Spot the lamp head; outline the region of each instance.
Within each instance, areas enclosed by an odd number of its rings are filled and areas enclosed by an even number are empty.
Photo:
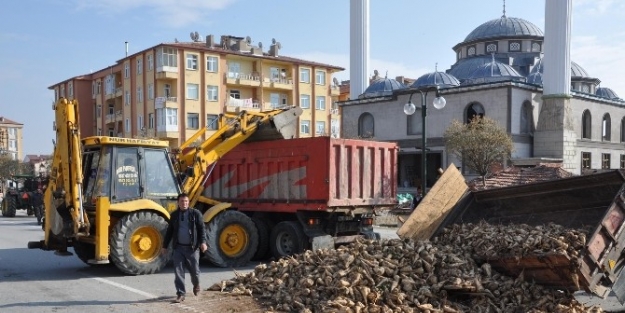
[[[414,114],[416,110],[416,106],[410,101],[404,105],[404,112],[406,115],[410,115]]]
[[[446,102],[445,98],[441,96],[437,96],[433,101],[433,106],[437,109],[441,109],[445,107],[446,103]]]

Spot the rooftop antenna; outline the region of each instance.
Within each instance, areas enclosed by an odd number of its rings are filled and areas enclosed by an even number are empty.
[[[127,41],[125,41],[125,48],[126,58],[128,55],[128,46],[129,42]]]
[[[503,13],[502,18],[506,18],[506,13],[505,4],[505,0],[503,0]]]

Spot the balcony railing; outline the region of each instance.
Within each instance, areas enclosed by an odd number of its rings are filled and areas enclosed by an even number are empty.
[[[339,112],[338,108],[332,108],[331,110],[330,108],[330,113],[334,115],[340,114],[339,113]]]
[[[170,107],[177,108],[177,97],[173,97],[169,96],[170,97],[156,97],[155,100],[155,109],[158,109],[166,107]]]

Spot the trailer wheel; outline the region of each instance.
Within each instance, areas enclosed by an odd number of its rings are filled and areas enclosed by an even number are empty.
[[[308,239],[299,223],[295,221],[284,221],[277,224],[271,232],[270,243],[271,241],[271,250],[273,255],[276,259],[295,254],[301,253],[308,247]]]
[[[3,200],[3,208],[2,210],[3,216],[10,217],[15,217],[17,209],[17,198],[11,195],[7,195]]]
[[[205,255],[214,265],[221,267],[235,267],[242,266],[249,262],[255,254],[258,246],[258,236],[257,229],[253,221],[246,215],[238,211],[230,210],[218,214],[214,219],[205,224],[206,228],[208,249]]]
[[[266,219],[258,217],[252,217],[252,221],[253,221],[257,229],[258,235],[258,247],[256,252],[252,260],[262,260],[266,258],[269,251],[270,241],[270,230]]]
[[[111,233],[109,241],[110,247],[110,259],[122,272],[133,275],[151,274],[159,271],[168,263],[168,257],[160,254],[163,243],[166,230],[168,225],[164,218],[153,212],[140,211],[130,213],[126,215],[116,223]]]

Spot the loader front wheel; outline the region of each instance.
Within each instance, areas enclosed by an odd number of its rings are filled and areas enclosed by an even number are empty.
[[[163,217],[153,212],[145,211],[140,211],[127,214],[117,222],[111,233],[109,242],[110,246],[110,259],[121,271],[127,274],[136,275],[150,274],[158,272],[167,264],[169,257],[160,253],[163,245],[166,230],[168,225]]]
[[[258,240],[257,229],[253,221],[246,215],[238,211],[230,210],[219,214],[213,219],[206,224],[207,239],[208,249],[205,255],[215,265],[221,267],[235,267],[242,266],[249,262],[255,254],[258,244]]]

